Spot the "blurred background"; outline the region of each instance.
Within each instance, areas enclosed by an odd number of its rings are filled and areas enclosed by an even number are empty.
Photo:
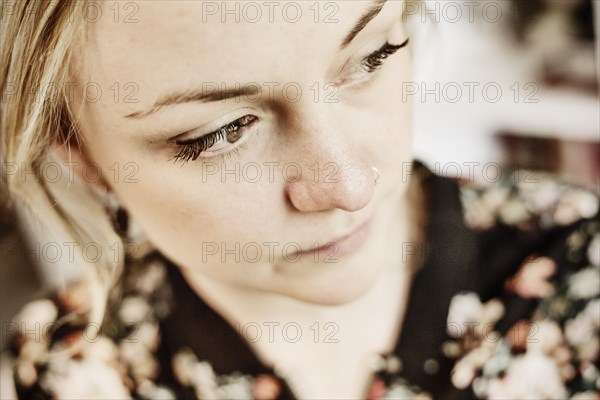
[[[598,190],[600,158],[600,117],[598,73],[599,55],[597,38],[599,26],[599,0],[485,0],[477,2],[459,1],[425,1],[419,10],[410,10],[417,24],[426,18],[435,19],[435,27],[421,38],[415,66],[419,91],[414,97],[416,108],[416,154],[438,173],[481,181],[486,181],[485,166],[496,163],[527,168],[538,168],[556,172],[573,181]],[[432,45],[440,51],[427,51]],[[494,176],[490,167],[488,177]]]
[[[416,132],[415,155],[424,161],[437,173],[479,181],[486,180],[485,167],[491,163],[554,171],[571,180],[599,191],[600,126],[598,71],[599,53],[597,36],[600,25],[599,10],[600,0],[544,0],[425,1],[420,7],[408,10],[416,24],[428,19],[428,27],[416,40],[415,82],[406,83],[405,94],[413,96],[416,108],[415,128]],[[23,303],[41,291],[40,265],[21,239],[23,235],[14,215],[9,213],[0,201],[0,321],[4,327]],[[4,346],[7,338],[3,328],[0,345]]]

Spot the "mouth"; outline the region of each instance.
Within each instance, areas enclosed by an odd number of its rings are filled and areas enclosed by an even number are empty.
[[[317,243],[311,248],[300,252],[300,256],[310,256],[314,257],[315,261],[321,261],[335,263],[339,258],[358,251],[364,244],[367,240],[373,224],[373,216],[360,225],[350,233],[343,236],[327,242]]]

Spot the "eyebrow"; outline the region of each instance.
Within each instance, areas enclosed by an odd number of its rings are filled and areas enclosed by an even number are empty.
[[[218,90],[207,92],[202,89],[176,93],[167,95],[160,98],[155,103],[149,110],[143,111],[139,111],[126,115],[125,118],[139,119],[154,113],[167,106],[191,102],[204,102],[202,103],[214,102],[244,96],[256,96],[261,92],[261,88],[257,85],[248,85],[241,88],[232,89]]]
[[[125,118],[140,119],[157,112],[167,106],[191,102],[199,102],[203,103],[214,102],[244,96],[254,96],[260,93],[261,88],[254,85],[248,85],[241,88],[211,91],[207,93],[203,89],[197,90],[193,90],[165,95],[159,98],[150,109],[142,111],[136,111],[125,116]],[[374,0],[367,10],[354,25],[350,32],[344,38],[339,47],[340,51],[346,48],[367,25],[371,21],[380,13],[388,0]]]
[[[340,51],[346,48],[362,30],[366,27],[368,23],[376,17],[381,11],[385,5],[388,0],[374,0],[374,1],[369,8],[365,14],[360,18],[346,37],[345,37],[340,46]]]

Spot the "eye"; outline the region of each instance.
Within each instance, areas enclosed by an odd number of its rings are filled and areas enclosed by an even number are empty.
[[[408,39],[400,45],[394,45],[387,43],[381,48],[363,59],[361,66],[365,72],[370,73],[374,72],[382,66],[387,58],[396,53],[400,49],[404,47],[408,44]]]
[[[370,74],[374,73],[382,67],[388,57],[396,53],[400,49],[404,47],[408,44],[409,40],[407,38],[404,42],[398,45],[394,45],[387,42],[379,49],[363,58],[360,62],[349,74],[348,78],[343,79],[343,81],[364,80]]]
[[[239,146],[244,133],[244,130],[258,119],[255,115],[246,115],[225,125],[214,131],[196,138],[181,140],[175,140],[175,144],[179,147],[178,152],[173,156],[174,162],[180,161],[184,163],[189,161],[193,161],[197,159],[202,155],[207,158],[212,156],[223,155],[232,151]],[[238,143],[234,147],[230,145]]]

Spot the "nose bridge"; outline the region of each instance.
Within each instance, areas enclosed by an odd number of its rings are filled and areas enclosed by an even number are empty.
[[[299,155],[301,159],[312,160],[316,158],[318,162],[339,162],[349,156],[349,149],[352,145],[352,138],[344,134],[344,121],[339,118],[335,118],[336,111],[332,105],[327,104],[312,103],[308,101],[299,106],[291,119],[289,134],[291,139],[300,151]]]
[[[297,179],[289,180],[286,184],[287,197],[297,210],[308,212],[338,208],[348,211],[356,211],[366,206],[372,197],[374,188],[373,172],[362,156],[355,142],[357,132],[352,129],[351,122],[339,117],[338,104],[316,103],[310,99],[292,107],[286,124],[286,135],[291,146],[289,158],[301,166],[301,172]]]

